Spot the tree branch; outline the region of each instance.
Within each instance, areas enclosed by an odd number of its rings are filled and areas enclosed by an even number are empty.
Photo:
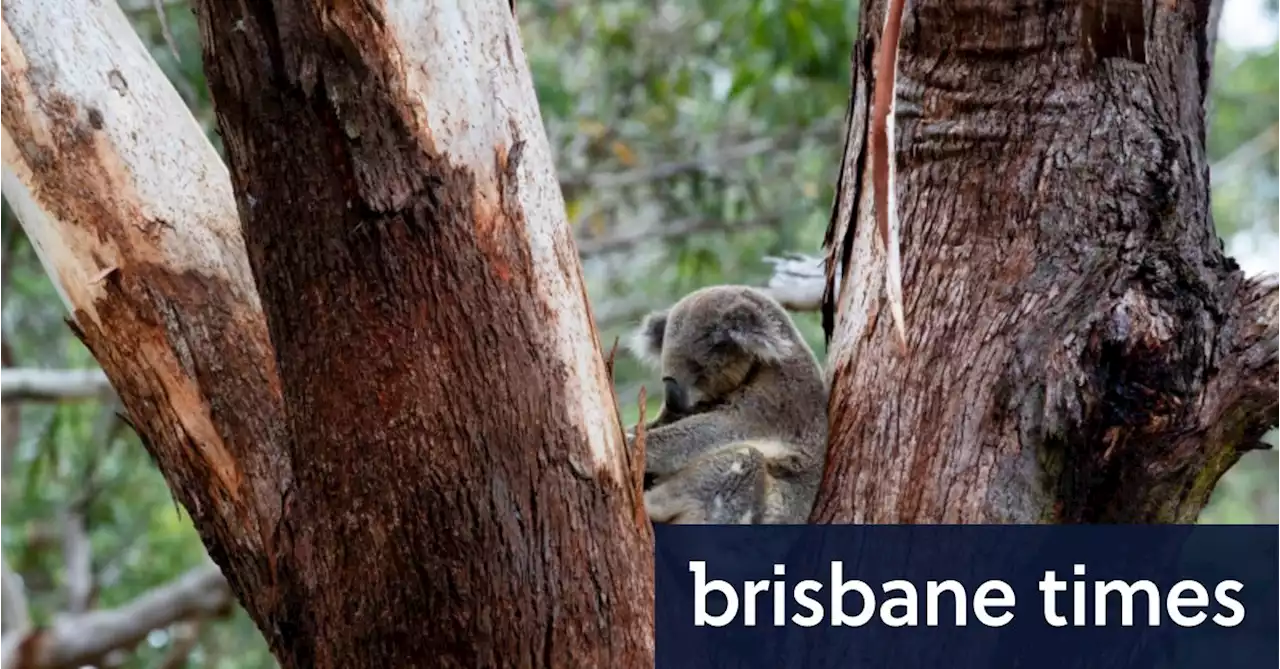
[[[559,182],[564,190],[587,188],[595,189],[618,188],[674,177],[682,174],[705,171],[766,153],[792,148],[807,136],[822,138],[835,135],[842,130],[838,123],[822,122],[811,127],[797,130],[778,136],[759,137],[742,143],[726,147],[716,152],[689,159],[676,160],[624,171],[571,174],[562,175]]]
[[[790,254],[785,257],[767,257],[763,260],[774,265],[774,272],[767,285],[766,292],[789,310],[803,312],[820,310],[825,282],[825,265],[822,258],[800,254]]]
[[[0,557],[0,602],[0,634],[7,635],[12,631],[24,628],[29,625],[29,610],[24,588],[20,577],[11,570],[6,560]]]
[[[241,224],[277,363],[290,438],[274,450],[294,474],[279,530],[265,526],[266,548],[252,553],[225,548],[237,535],[206,538],[210,552],[268,567],[259,627],[294,632],[273,649],[287,667],[381,667],[405,657],[424,656],[442,665],[485,665],[508,659],[527,666],[653,665],[651,526],[635,516],[643,496],[630,485],[635,473],[586,301],[586,291],[516,23],[505,6],[455,0],[356,7],[336,13],[302,0],[199,1],[197,5],[207,77],[240,206]],[[233,460],[227,470],[247,490],[255,484]],[[258,513],[222,516],[231,528]],[[465,557],[490,555],[482,566]]]
[[[1273,272],[1247,278],[1237,284],[1222,301],[1230,307],[1228,321],[1219,334],[1217,358],[1222,367],[1205,392],[1205,400],[1198,407],[1200,424],[1207,430],[1251,426],[1247,432],[1226,441],[1233,441],[1237,451],[1270,447],[1260,441],[1275,421],[1278,405],[1278,377],[1280,370],[1280,278]]]
[[[1260,133],[1238,145],[1227,155],[1210,165],[1210,176],[1212,185],[1217,185],[1223,182],[1237,170],[1251,166],[1257,160],[1276,147],[1280,124],[1273,124]]]
[[[781,214],[773,214],[760,218],[747,221],[734,221],[697,217],[690,217],[665,224],[656,230],[644,230],[581,240],[577,244],[580,256],[584,257],[627,250],[643,242],[671,239],[704,232],[748,229],[775,225],[784,219]]]
[[[206,545],[219,545],[212,553],[275,650],[282,645],[268,618],[274,571],[273,529],[279,527],[283,491],[292,484],[291,462],[278,448],[286,430],[275,359],[247,254],[229,174],[208,138],[117,4],[78,0],[10,0],[3,11],[3,191],[71,317],[71,326],[110,380],[133,425],[176,498],[190,514]]]
[[[166,585],[159,587],[116,609],[58,616],[50,626],[27,631],[8,632],[3,639],[3,669],[60,669],[81,666],[113,650],[129,647],[140,641],[151,631],[192,617],[224,615],[232,604],[232,596],[226,582],[218,568],[211,565],[192,570]]]
[[[1216,52],[1216,47],[1218,36],[1221,17],[1224,4],[1224,0],[1210,0],[1210,5],[1207,14],[1207,19],[1205,28],[1206,46],[1206,57],[1210,66],[1212,66]]]
[[[127,14],[136,14],[151,11],[157,2],[164,7],[173,7],[186,5],[190,4],[189,0],[120,0],[118,4],[123,12]]]
[[[103,371],[99,369],[53,370],[30,368],[6,368],[0,374],[0,399],[7,401],[64,401],[98,399],[111,392],[112,386]]]
[[[159,664],[159,669],[177,669],[187,666],[188,657],[200,641],[201,623],[199,619],[175,625],[171,635],[173,640],[169,650]]]
[[[88,611],[93,590],[93,573],[91,544],[89,539],[84,511],[80,504],[75,503],[65,512],[62,524],[64,567],[66,577],[67,613],[76,614]]]
[[[765,261],[774,265],[774,272],[764,289],[786,309],[796,312],[816,311],[820,308],[824,282],[824,261],[820,258],[802,254],[789,254],[784,257],[765,257]],[[598,326],[603,329],[626,323],[637,324],[639,319],[648,312],[661,307],[662,303],[641,296],[607,301],[592,307]]]
[[[21,434],[21,408],[15,401],[0,407],[0,479],[6,480],[16,453]],[[4,370],[10,369],[13,362],[11,348],[8,341],[0,341],[0,367]],[[8,371],[0,371],[0,382],[7,375]]]

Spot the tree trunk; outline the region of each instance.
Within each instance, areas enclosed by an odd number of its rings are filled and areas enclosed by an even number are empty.
[[[210,76],[240,201],[238,215],[226,171],[115,5],[69,0],[14,0],[4,4],[4,188],[90,348],[227,579],[285,667],[436,666],[643,666],[652,662],[652,553],[640,493],[640,455],[626,451],[515,24],[506,3],[435,3],[379,13],[373,6],[319,10],[300,4],[200,5]]]
[[[302,1],[208,2],[197,3],[208,78],[228,156],[248,249],[280,370],[293,478],[275,548],[275,623],[283,636],[282,661],[297,667],[476,666],[641,666],[652,661],[652,554],[640,488],[641,465],[629,459],[527,66],[510,6],[493,0],[326,6]]]
[[[884,256],[874,235],[866,135],[875,43],[886,10],[883,0],[863,4],[862,37],[855,50],[849,133],[828,242],[829,272],[844,269],[842,288],[824,308],[837,313],[830,349],[832,444],[822,490],[811,518],[817,522],[925,523],[1038,522],[1193,522],[1220,476],[1277,421],[1277,290],[1274,276],[1247,279],[1224,253],[1210,217],[1203,99],[1209,77],[1204,32],[1210,2],[1160,3],[1117,20],[1101,21],[1097,2],[1046,5],[1031,13],[1016,2],[913,0],[904,19],[899,58],[896,163],[909,352],[897,352],[884,299]]]
[[[116,4],[76,0],[14,0],[3,4],[3,190],[72,316],[74,328],[105,371],[135,427],[241,601],[262,626],[270,595],[267,550],[289,479],[284,443],[280,390],[265,323],[245,253],[227,170]]]

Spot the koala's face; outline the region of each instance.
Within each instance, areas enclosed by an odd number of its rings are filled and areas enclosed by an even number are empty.
[[[697,406],[718,400],[742,385],[751,370],[753,359],[748,353],[725,335],[725,323],[716,304],[681,303],[669,315],[661,355],[661,369],[669,400],[675,400],[674,410],[694,411]]]
[[[713,405],[745,383],[756,365],[775,363],[796,350],[788,316],[776,302],[756,290],[739,286],[719,286],[694,292],[675,305],[670,311],[652,314],[640,331],[640,349],[659,360],[665,388],[665,410],[674,414],[693,413]]]

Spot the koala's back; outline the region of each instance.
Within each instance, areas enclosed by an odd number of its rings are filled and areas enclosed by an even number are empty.
[[[732,413],[746,428],[748,438],[765,443],[787,444],[787,458],[779,451],[769,459],[787,467],[786,471],[816,468],[820,471],[823,463],[828,434],[827,411],[828,396],[822,371],[816,359],[798,332],[792,325],[793,352],[773,365],[760,369],[734,393],[725,399],[721,409]]]

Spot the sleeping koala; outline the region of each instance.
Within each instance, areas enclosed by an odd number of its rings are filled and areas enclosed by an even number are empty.
[[[827,443],[827,393],[819,363],[785,311],[777,302],[757,289],[744,286],[716,286],[692,292],[668,311],[650,313],[632,339],[631,348],[637,356],[661,368],[665,390],[664,405],[658,417],[646,426],[646,508],[652,521],[688,524],[805,524],[822,477]]]

